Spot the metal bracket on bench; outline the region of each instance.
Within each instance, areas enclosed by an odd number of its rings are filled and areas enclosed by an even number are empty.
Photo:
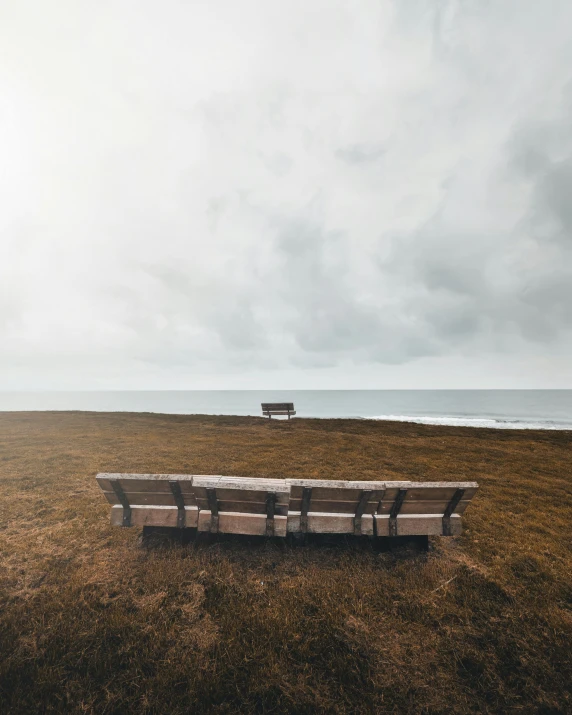
[[[308,487],[303,487],[302,500],[301,510],[300,525],[300,529],[302,533],[307,533],[308,529],[308,513],[309,511],[312,493],[312,488]]]
[[[451,525],[451,516],[461,500],[465,492],[465,489],[457,489],[451,500],[447,506],[443,515],[442,523],[443,525],[443,536],[452,536]]]
[[[367,506],[369,500],[374,490],[362,490],[360,498],[355,512],[354,521],[354,535],[361,535],[361,519],[364,513]]]
[[[212,488],[206,488],[208,504],[211,512],[211,518],[210,533],[217,533],[218,531],[219,519],[218,504],[216,496],[216,490]]]
[[[275,507],[277,495],[274,493],[268,492],[266,496],[266,513],[267,517],[266,526],[266,537],[274,536],[275,522],[274,518],[275,514]]]
[[[389,524],[389,536],[397,536],[397,517],[401,509],[404,500],[407,493],[407,489],[399,489],[398,495],[396,497],[392,505],[390,513]]]
[[[179,481],[168,481],[176,504],[178,509],[177,520],[177,528],[185,528],[185,505]]]
[[[122,527],[131,527],[131,514],[132,510],[128,500],[118,480],[110,480],[113,489],[119,501],[123,508],[123,514]]]

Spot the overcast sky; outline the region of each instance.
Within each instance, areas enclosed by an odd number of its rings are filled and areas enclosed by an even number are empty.
[[[568,0],[185,0],[6,0],[0,3],[0,389],[572,387],[572,2]]]

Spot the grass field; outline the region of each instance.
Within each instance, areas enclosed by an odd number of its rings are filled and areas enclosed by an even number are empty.
[[[486,430],[349,420],[294,420],[289,423],[250,418],[79,413],[0,413],[0,713],[137,713],[242,712],[265,713],[572,713],[572,433]],[[109,509],[94,479],[97,471],[154,472],[359,479],[477,480],[481,487],[464,517],[465,531],[460,538],[432,539],[429,553],[378,553],[366,538],[293,546],[281,542],[227,537],[211,543],[142,543],[138,530],[109,527]]]

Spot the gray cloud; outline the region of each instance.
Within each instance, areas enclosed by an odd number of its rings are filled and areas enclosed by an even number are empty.
[[[337,150],[336,155],[344,161],[350,164],[362,164],[371,162],[375,162],[382,158],[385,152],[384,148],[380,146],[364,146],[358,144],[342,148]]]
[[[271,386],[285,380],[299,387],[328,386],[452,386],[482,386],[494,370],[512,376],[518,363],[523,387],[545,384],[548,364],[559,386],[572,386],[572,68],[572,6],[563,0],[552,3],[550,11],[532,0],[482,4],[455,0],[367,0],[358,11],[346,2],[221,1],[215,4],[148,3],[93,6],[83,2],[24,0],[0,11],[0,149],[4,161],[0,175],[0,387],[137,387]]]

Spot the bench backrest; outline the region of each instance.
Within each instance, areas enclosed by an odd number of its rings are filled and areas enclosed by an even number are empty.
[[[112,524],[125,525],[197,526],[202,531],[285,536],[287,531],[297,532],[375,534],[382,536],[413,534],[434,534],[453,535],[461,532],[461,516],[478,488],[476,482],[397,482],[248,478],[210,475],[97,474],[97,480],[112,508]]]
[[[157,474],[101,473],[96,478],[107,500],[112,506],[111,521],[113,525],[129,526],[134,525],[142,526],[153,525],[180,527],[197,527],[198,509],[192,488],[192,475]]]
[[[131,474],[125,473],[110,474],[98,474],[96,478],[108,502],[113,505],[122,504],[122,494],[131,506],[171,506],[176,507],[175,495],[171,486],[171,482],[176,481],[189,506],[197,506],[192,489],[192,475],[162,474]]]
[[[289,488],[283,479],[254,479],[239,477],[224,477],[194,476],[192,489],[199,509],[199,530],[217,532],[278,535],[285,535],[289,500]]]
[[[385,482],[385,491],[376,514],[376,533],[381,536],[411,535],[420,533],[428,535],[456,535],[461,533],[461,516],[479,487],[476,482],[396,482]]]
[[[285,481],[290,485],[290,503],[289,510],[293,518],[299,514],[299,528],[301,532],[354,533],[374,534],[373,515],[377,511],[383,491],[383,482],[363,482],[353,481],[289,479]]]
[[[294,411],[294,403],[261,403],[262,410],[265,412],[284,411]]]

